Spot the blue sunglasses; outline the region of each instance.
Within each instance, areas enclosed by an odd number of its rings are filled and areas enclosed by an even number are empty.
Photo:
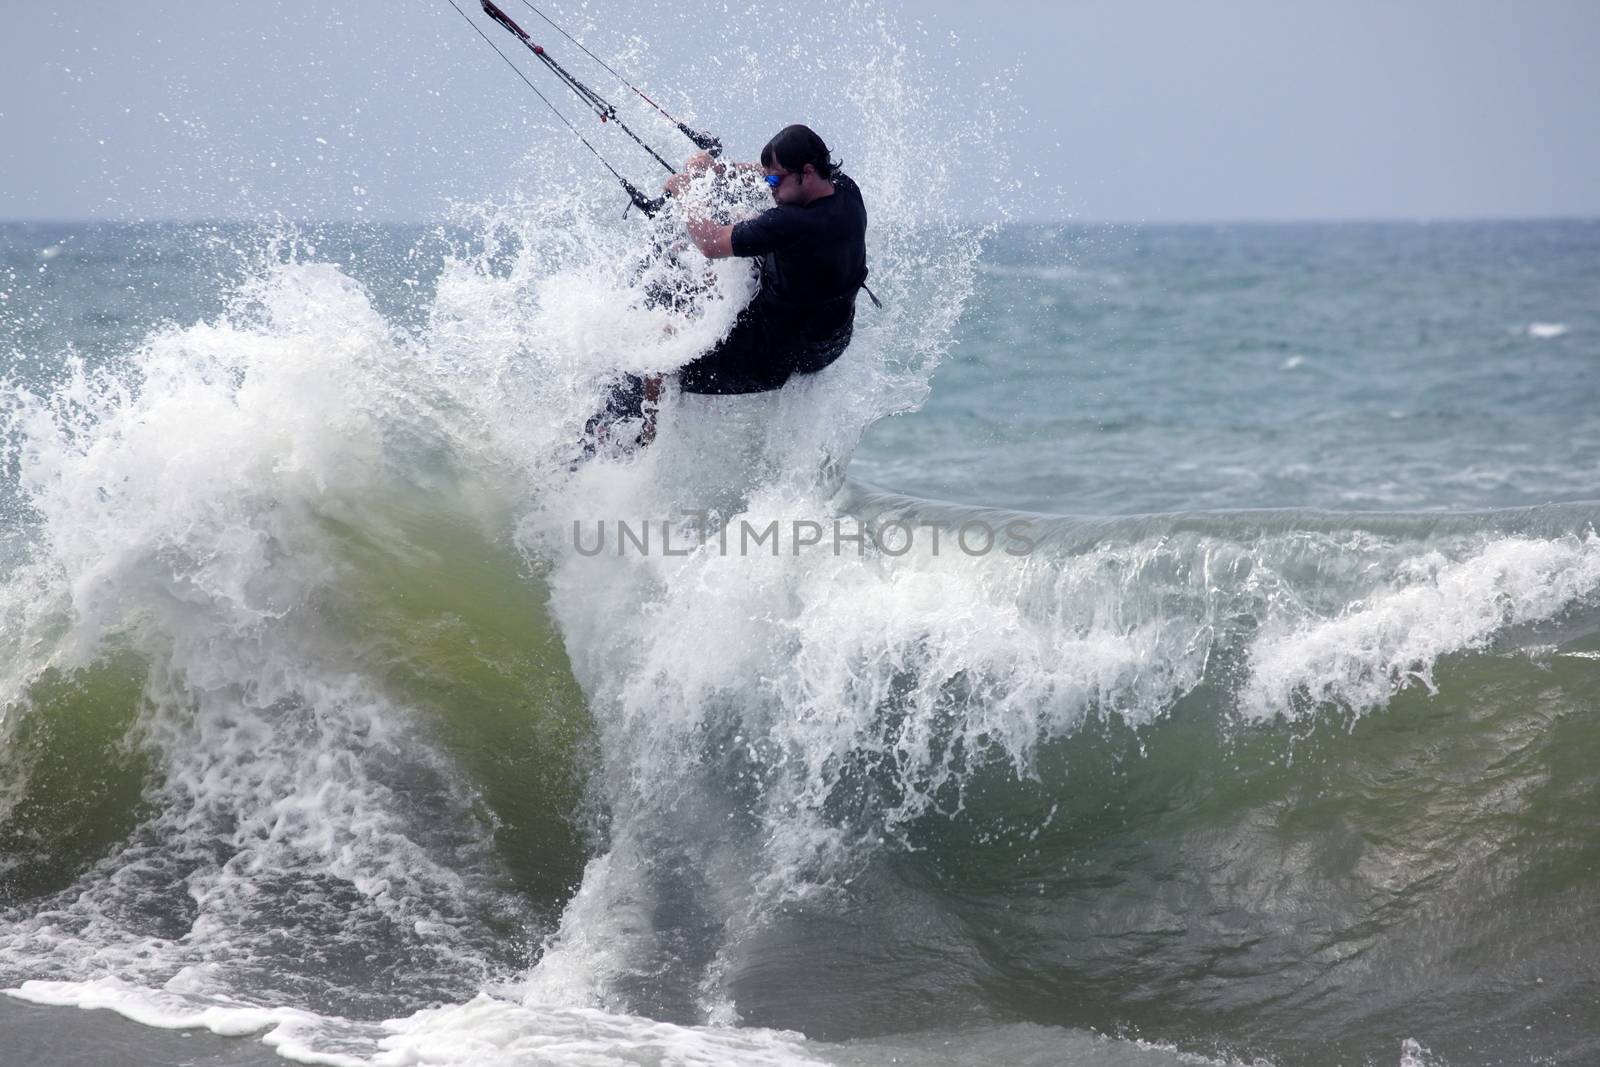
[[[781,185],[785,175],[766,174],[764,177],[765,182],[774,190]]]

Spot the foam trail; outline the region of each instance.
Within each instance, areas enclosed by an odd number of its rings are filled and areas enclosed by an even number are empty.
[[[1495,541],[1467,558],[1454,561],[1435,551],[1406,561],[1389,587],[1354,603],[1336,618],[1310,620],[1294,628],[1264,633],[1251,650],[1250,678],[1242,700],[1247,713],[1256,719],[1284,713],[1301,694],[1315,702],[1332,701],[1361,711],[1381,706],[1401,687],[1416,682],[1436,692],[1433,672],[1438,659],[1445,654],[1481,649],[1506,628],[1546,619],[1600,589],[1600,540],[1592,530],[1584,536],[1542,542],[1516,538]]]

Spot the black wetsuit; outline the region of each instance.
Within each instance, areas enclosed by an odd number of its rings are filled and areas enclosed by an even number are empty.
[[[833,175],[834,193],[803,205],[781,204],[733,226],[731,242],[733,255],[761,259],[761,287],[724,340],[683,368],[678,379],[684,392],[708,394],[740,394],[778,389],[795,373],[815,373],[841,356],[852,336],[856,295],[866,280],[865,246],[866,212],[859,188],[846,174]]]
[[[803,205],[778,205],[732,228],[732,249],[736,256],[762,259],[760,291],[740,313],[728,336],[678,372],[681,390],[702,394],[745,394],[780,389],[794,373],[814,373],[833,363],[843,352],[852,338],[856,293],[865,286],[865,208],[858,186],[843,173],[832,176],[835,193]],[[581,449],[585,457],[594,455],[608,434],[625,453],[643,445],[649,405],[644,377],[626,372],[610,386],[602,409],[588,420]]]

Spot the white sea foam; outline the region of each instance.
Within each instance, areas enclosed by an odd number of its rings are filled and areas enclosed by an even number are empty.
[[[435,975],[475,965],[460,932],[477,896],[471,871],[485,862],[486,841],[470,820],[471,791],[416,731],[413,715],[355,668],[330,595],[342,570],[332,523],[359,524],[386,484],[384,428],[398,418],[392,386],[413,366],[405,345],[372,309],[360,287],[331,266],[286,264],[262,273],[219,322],[162,330],[138,353],[136,378],[73,364],[55,394],[19,400],[11,415],[10,438],[19,441],[21,483],[43,531],[22,582],[7,584],[5,615],[22,621],[8,695],[18,711],[24,687],[47,668],[85,668],[116,648],[149,664],[135,736],[155,774],[145,799],[153,812],[118,849],[83,874],[76,886],[0,931],[0,960],[8,972],[82,983],[90,995],[156,986],[185,996],[222,997],[272,979],[259,972],[284,937],[307,939],[307,957],[368,937],[365,926],[411,931],[418,970],[431,957]],[[433,791],[448,813],[420,826],[401,798],[412,789]],[[440,831],[452,836],[449,865],[426,841]]]
[[[1435,1057],[1429,1048],[1412,1038],[1407,1038],[1402,1042],[1400,1059],[1398,1067],[1447,1067],[1442,1057]]]
[[[371,1060],[376,1067],[400,1067],[407,1064],[476,1065],[503,1067],[531,1063],[622,1065],[653,1063],[696,1065],[747,1064],[757,1067],[796,1067],[827,1062],[809,1051],[800,1034],[750,1028],[690,1027],[582,1008],[543,1008],[481,996],[466,1003],[423,1012],[384,1024],[389,1033],[381,1041],[382,1051]]]
[[[1040,743],[1071,732],[1096,710],[1141,722],[1199,683],[1209,655],[1209,619],[1164,620],[1145,597],[1124,597],[1143,574],[1187,569],[1160,546],[1109,545],[1068,561],[965,555],[947,530],[944,551],[935,556],[929,540],[904,558],[820,544],[804,551],[723,553],[714,544],[684,557],[565,558],[551,575],[552,604],[599,722],[613,819],[611,854],[591,865],[555,939],[518,994],[530,1005],[591,997],[612,1010],[628,1003],[607,998],[621,977],[665,966],[654,954],[662,895],[693,871],[694,924],[718,929],[722,947],[698,978],[698,1009],[708,1018],[736,1018],[717,981],[746,934],[785,901],[829,894],[850,883],[862,860],[930,813],[960,811],[968,768],[998,761],[1029,777]],[[801,461],[813,441],[787,467],[797,476],[752,487],[729,523],[803,519],[828,527],[837,515]],[[682,485],[670,479],[628,484],[626,499],[678,502]],[[1186,572],[1204,603],[1219,574]],[[857,792],[867,806],[855,817],[838,813]]]
[[[353,1045],[351,1030],[360,1033],[361,1025],[288,1007],[262,1008],[219,995],[201,996],[139,986],[110,977],[84,982],[27,981],[9,994],[36,1004],[109,1010],[148,1027],[176,1030],[203,1029],[225,1037],[257,1036],[292,1061],[338,1067],[364,1067],[372,1061],[365,1056],[335,1053],[328,1048],[327,1036],[335,1036],[337,1044]]]
[[[1504,627],[1547,619],[1600,589],[1600,536],[1592,533],[1551,540],[1501,538],[1460,560],[1433,551],[1409,560],[1390,583],[1331,617],[1318,617],[1266,627],[1250,649],[1250,677],[1240,700],[1244,712],[1259,719],[1292,712],[1297,693],[1361,710],[1380,706],[1398,690],[1415,682],[1434,690],[1433,669],[1441,655],[1485,647]]]
[[[288,1061],[331,1067],[521,1067],[532,1063],[558,1067],[637,1067],[642,1064],[682,1067],[823,1067],[878,1067],[911,1062],[947,1067],[976,1062],[1046,1062],[1101,1067],[1271,1067],[1266,1059],[1224,1059],[1185,1052],[1169,1044],[1031,1024],[1020,1024],[896,1035],[834,1044],[813,1043],[797,1033],[770,1029],[679,1025],[592,1009],[525,1005],[488,995],[372,1024],[288,1008],[262,1008],[219,997],[203,998],[134,986],[109,979],[88,983],[30,982],[12,995],[32,1003],[109,1010],[144,1025],[169,1030],[202,1029],[228,1038],[255,1036]],[[1407,1041],[1400,1067],[1417,1067],[1437,1063],[1419,1044]]]
[[[485,996],[379,1023],[366,1023],[285,1007],[259,1007],[217,994],[202,996],[144,987],[110,978],[81,983],[28,981],[10,995],[39,1004],[110,1010],[142,1025],[171,1030],[203,1029],[225,1037],[255,1036],[289,1061],[331,1067],[405,1067],[424,1063],[433,1067],[518,1067],[532,1062],[589,1067],[656,1063],[692,1065],[748,1064],[752,1067],[794,1067],[828,1062],[809,1052],[801,1035],[779,1031],[682,1026],[587,1008],[541,1008]]]
[[[1040,281],[1082,283],[1099,287],[1120,288],[1126,284],[1126,277],[1112,272],[1095,271],[1066,264],[1008,264],[985,262],[980,268],[983,274],[994,277],[1031,279]]]
[[[1534,322],[1528,325],[1525,330],[1526,335],[1535,339],[1552,339],[1561,337],[1570,332],[1569,326],[1561,323]]]

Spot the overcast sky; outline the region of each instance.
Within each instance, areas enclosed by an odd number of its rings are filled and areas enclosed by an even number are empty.
[[[537,6],[749,157],[785,121],[813,121],[847,160],[873,133],[840,100],[904,124],[908,151],[955,164],[954,197],[970,215],[993,209],[997,170],[1021,180],[1006,204],[1019,217],[1125,221],[1600,216],[1600,3],[1593,0],[1349,0],[1316,4],[1283,0],[798,4],[790,0],[642,5],[632,0],[550,0]],[[470,200],[502,195],[533,150],[594,166],[444,0],[74,0],[0,0],[0,219],[259,217],[434,219],[450,198]],[[516,0],[500,2],[559,57],[622,105],[626,94]],[[659,180],[648,159],[622,141],[595,137],[641,185]],[[583,115],[546,72],[529,66],[530,76],[576,121]],[[460,0],[502,45],[515,43]]]

